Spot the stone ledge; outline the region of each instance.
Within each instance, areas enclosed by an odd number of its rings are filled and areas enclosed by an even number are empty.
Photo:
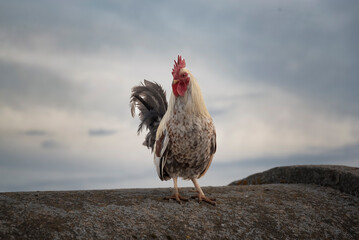
[[[162,198],[172,193],[170,188],[76,191],[36,192],[22,192],[0,193],[0,239],[182,239],[358,239],[359,233],[359,197],[327,187],[311,184],[263,184],[261,185],[241,185],[217,187],[203,187],[204,192],[209,196],[217,198],[218,205],[214,206],[192,200],[181,205],[174,201],[167,201]],[[193,194],[189,188],[182,188],[181,192],[185,197]]]

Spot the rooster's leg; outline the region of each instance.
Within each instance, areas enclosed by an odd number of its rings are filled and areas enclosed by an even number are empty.
[[[191,179],[195,187],[198,194],[198,196],[194,196],[194,198],[198,198],[198,200],[199,202],[204,201],[213,205],[216,205],[215,199],[211,199],[205,196],[202,190],[197,181],[197,179],[193,178],[195,179]]]
[[[188,201],[188,199],[184,197],[182,197],[179,193],[178,187],[177,184],[177,177],[175,177],[173,178],[174,186],[174,194],[168,197],[166,197],[163,199],[170,200],[168,199],[173,199],[177,201],[177,202],[181,204],[181,200],[184,201]]]

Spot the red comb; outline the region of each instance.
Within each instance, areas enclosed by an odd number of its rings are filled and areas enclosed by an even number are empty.
[[[179,71],[181,68],[185,68],[186,66],[185,60],[183,59],[182,58],[179,54],[178,56],[178,60],[176,61],[178,62],[174,61],[175,62],[174,66],[172,70],[172,74],[174,78],[175,76]]]

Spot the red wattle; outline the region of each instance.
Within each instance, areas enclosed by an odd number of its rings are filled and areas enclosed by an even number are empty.
[[[173,92],[176,97],[180,96],[184,96],[187,90],[190,79],[189,81],[189,77],[187,77],[187,78],[179,80],[179,81],[172,85],[172,88]]]
[[[185,83],[181,82],[180,82],[177,87],[177,91],[180,96],[184,96],[187,89],[187,85]]]
[[[177,85],[179,84],[174,84],[173,86],[172,84],[172,89],[175,96],[177,97],[179,95],[177,91]]]

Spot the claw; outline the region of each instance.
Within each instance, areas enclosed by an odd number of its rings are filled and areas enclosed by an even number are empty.
[[[198,198],[198,202],[200,203],[202,201],[206,202],[214,206],[216,206],[217,205],[216,200],[215,198],[209,198],[204,195],[200,194],[199,194],[195,196],[190,197],[194,199]]]
[[[182,196],[178,194],[178,195],[176,194],[174,194],[168,197],[164,197],[164,200],[168,200],[172,199],[176,200],[179,204],[182,204],[182,201],[188,201],[188,198],[182,197]]]

